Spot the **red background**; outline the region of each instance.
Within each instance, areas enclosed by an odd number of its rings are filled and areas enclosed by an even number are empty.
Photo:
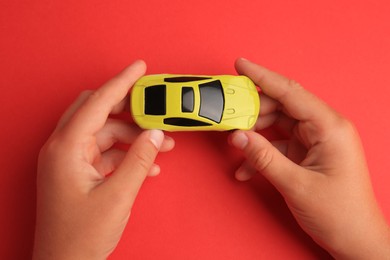
[[[0,1],[0,97],[1,125],[0,240],[0,259],[25,259],[31,256],[35,216],[35,192],[36,162],[38,151],[52,130],[61,114],[82,90],[97,88],[126,65],[141,57],[148,63],[148,73],[235,74],[233,64],[236,57],[242,56],[269,67],[296,80],[355,122],[361,134],[365,148],[376,195],[386,217],[390,219],[390,184],[388,148],[390,144],[388,136],[390,112],[389,108],[390,66],[390,7],[387,1],[313,1],[307,0],[285,1],[211,1],[207,0],[137,1],[91,1],[77,0]],[[131,219],[118,247],[110,259],[259,259],[308,259],[329,257],[298,226],[290,214],[281,197],[269,183],[260,177],[250,182],[240,183],[234,180],[233,172],[242,160],[241,155],[226,145],[227,133],[198,132],[170,134],[176,139],[175,151],[159,155],[157,162],[162,166],[162,175],[146,181],[136,202]]]

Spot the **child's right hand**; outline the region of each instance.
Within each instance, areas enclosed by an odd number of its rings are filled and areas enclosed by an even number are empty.
[[[238,72],[251,78],[262,90],[262,98],[260,116],[256,126],[256,131],[273,125],[288,134],[288,140],[270,142],[258,133],[251,131],[236,131],[230,137],[230,143],[244,152],[246,160],[236,172],[236,178],[240,180],[249,180],[254,173],[260,172],[279,190],[299,224],[317,243],[325,248],[336,258],[351,259],[390,259],[390,233],[389,228],[375,200],[365,159],[359,136],[353,124],[295,82],[244,59],[240,59],[235,63]]]

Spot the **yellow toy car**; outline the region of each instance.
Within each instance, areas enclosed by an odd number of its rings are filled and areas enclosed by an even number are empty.
[[[257,89],[253,82],[248,78],[244,76],[232,76],[228,75],[214,76],[176,75],[166,74],[144,76],[138,80],[132,88],[131,97],[131,112],[135,122],[142,128],[147,129],[157,129],[173,131],[215,130],[220,131],[236,129],[251,129],[254,125],[257,119],[260,107],[260,101]]]

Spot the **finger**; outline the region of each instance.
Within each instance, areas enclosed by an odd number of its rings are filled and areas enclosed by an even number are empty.
[[[150,169],[147,175],[147,176],[152,177],[159,175],[161,170],[159,165],[155,164],[153,164]]]
[[[296,164],[300,164],[307,155],[307,149],[295,138],[293,138],[289,140],[281,140],[271,141],[271,143],[279,152],[285,156],[290,160]]]
[[[245,160],[240,167],[236,170],[235,175],[236,179],[240,181],[246,181],[250,179],[255,175],[257,174],[257,170],[252,165],[249,161]],[[279,150],[279,152],[286,156],[287,156],[288,146],[288,141],[282,140],[278,140],[276,141],[272,141],[271,143],[275,148]]]
[[[319,124],[328,123],[327,119],[331,119],[334,113],[332,109],[314,95],[304,89],[296,82],[263,67],[244,59],[238,59],[235,64],[236,69],[239,73],[247,76],[253,80],[261,89],[263,93],[281,103],[287,112],[295,119],[305,121],[314,121]]]
[[[98,160],[93,163],[93,165],[97,172],[102,176],[106,176],[116,170],[117,168],[121,163],[125,157],[126,155],[126,151],[121,150],[117,149],[112,149],[103,153]],[[150,169],[147,175],[148,176],[156,176],[160,173],[160,169],[159,165],[155,164],[153,164]]]
[[[136,197],[141,186],[149,172],[152,170],[152,175],[156,173],[156,169],[154,165],[154,161],[163,142],[164,138],[163,132],[159,130],[149,130],[143,132],[135,141],[129,150],[121,163],[115,171],[105,183],[99,187],[103,193],[110,194],[114,193],[117,194],[124,199],[125,207],[130,209]]]
[[[288,116],[281,112],[275,112],[262,116],[260,116],[257,120],[255,124],[255,129],[256,131],[265,129],[272,126],[276,129],[282,134],[286,136],[290,136],[294,134],[294,130],[299,122],[299,121],[296,120]]]
[[[164,140],[160,148],[160,152],[166,152],[170,151],[174,148],[175,144],[175,142],[173,138],[169,136],[165,135],[164,138]]]
[[[101,155],[98,159],[94,161],[93,165],[96,170],[100,175],[105,176],[113,172],[123,160],[126,154],[126,152],[118,149],[111,149],[101,154]]]
[[[280,115],[279,111],[262,116],[260,116],[257,120],[254,127],[255,131],[257,131],[265,129],[272,126],[278,119]]]
[[[283,194],[289,193],[304,183],[306,179],[306,170],[288,159],[283,154],[262,136],[252,131],[234,131],[231,137],[231,142],[233,146],[243,151],[247,160],[257,172],[259,172],[267,179]]]
[[[57,124],[56,131],[57,131],[63,127],[70,119],[73,115],[79,108],[88,98],[93,92],[92,90],[87,90],[82,92],[81,92],[77,99],[76,99],[64,113]]]
[[[76,100],[65,112],[62,116],[57,124],[56,131],[57,131],[63,128],[68,122],[72,117],[76,111],[80,108],[94,91],[92,90],[86,90],[82,92],[81,93]],[[111,114],[118,114],[125,110],[126,107],[129,102],[129,98],[125,97],[120,103],[114,106],[111,112]]]
[[[146,65],[143,61],[137,61],[125,69],[120,73],[106,83],[92,94],[89,97],[73,116],[70,120],[67,126],[69,131],[71,132],[73,136],[82,138],[87,135],[93,135],[104,126],[105,123],[109,114],[118,110],[118,105],[121,106],[125,105],[124,99],[127,95],[131,87],[135,82],[138,79],[145,73]]]
[[[119,114],[124,111],[129,112],[130,112],[130,98],[129,94],[126,94],[126,95],[118,104],[113,107],[110,113],[111,114]]]
[[[244,181],[251,179],[257,172],[256,168],[248,161],[246,160],[239,168],[235,173],[235,176],[237,180]],[[270,143],[282,154],[287,157],[288,157],[288,140],[277,140],[275,141],[271,141]],[[293,160],[292,160],[292,161],[296,162]]]
[[[266,115],[274,112],[280,110],[281,106],[281,104],[277,101],[266,95],[262,94],[260,94],[260,101],[261,99],[260,108],[260,116]]]
[[[269,142],[282,154],[287,157],[288,149],[288,140],[277,140]]]
[[[103,152],[112,147],[115,143],[130,144],[134,142],[134,141],[142,131],[139,127],[133,124],[130,124],[122,120],[114,119],[109,118],[104,126],[96,135],[96,141],[99,148],[101,152]],[[168,136],[165,136],[160,151],[164,152],[169,151],[173,149],[175,144],[174,139]]]
[[[236,170],[235,174],[235,178],[240,181],[246,181],[252,178],[257,172],[257,171],[252,165],[252,164],[247,161],[244,161],[242,165]]]
[[[118,142],[124,144],[131,144],[138,136],[142,131],[140,128],[133,124],[127,123],[121,120],[109,118],[104,126],[96,135],[96,141],[99,148],[101,152],[102,152],[110,148],[114,144]]]

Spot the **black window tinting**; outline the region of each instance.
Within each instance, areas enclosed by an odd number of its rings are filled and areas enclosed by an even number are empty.
[[[164,78],[164,82],[175,83],[185,82],[189,82],[205,80],[212,79],[208,77],[204,77],[188,76],[179,76],[177,77],[170,77]]]
[[[165,115],[166,113],[166,86],[164,85],[155,85],[157,86],[152,86],[145,88],[145,114],[150,115]]]
[[[211,126],[211,124],[209,123],[204,122],[192,119],[186,118],[182,118],[177,117],[173,118],[168,118],[164,119],[164,124],[178,126],[187,127],[206,126]]]

